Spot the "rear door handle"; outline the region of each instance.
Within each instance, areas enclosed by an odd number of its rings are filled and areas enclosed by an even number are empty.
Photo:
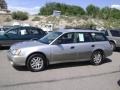
[[[76,47],[72,46],[71,49],[74,49]]]
[[[95,45],[91,45],[91,47],[95,47]]]

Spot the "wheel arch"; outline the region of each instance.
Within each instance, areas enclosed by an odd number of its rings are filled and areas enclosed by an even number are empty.
[[[102,53],[103,57],[104,58],[105,58],[105,54],[104,50],[100,49],[97,49],[93,51],[93,53],[97,51],[100,51]]]
[[[49,63],[49,62],[45,54],[41,52],[34,52],[30,54],[29,54],[26,59],[25,65],[26,65],[29,57],[34,54],[39,54],[43,55],[47,62],[47,66]]]
[[[115,44],[116,46],[116,41],[114,40],[109,40],[109,42],[111,42]]]

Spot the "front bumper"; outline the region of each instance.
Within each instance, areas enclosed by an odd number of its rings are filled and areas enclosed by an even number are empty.
[[[26,58],[24,56],[20,56],[14,55],[12,54],[8,51],[7,55],[8,59],[11,63],[12,65],[17,66],[25,66],[26,64]]]

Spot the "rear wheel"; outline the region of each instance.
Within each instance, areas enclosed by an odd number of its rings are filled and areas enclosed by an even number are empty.
[[[26,65],[27,63],[27,67],[30,71],[35,72],[41,71],[45,69],[46,64],[46,60],[44,56],[40,54],[35,54],[31,55],[28,59]]]
[[[91,63],[94,65],[100,65],[102,63],[103,59],[103,55],[101,51],[96,51],[92,54]]]

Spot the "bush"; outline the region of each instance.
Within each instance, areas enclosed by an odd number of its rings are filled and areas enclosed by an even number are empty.
[[[17,11],[12,13],[12,18],[18,20],[27,20],[28,18],[28,13],[20,11]]]

